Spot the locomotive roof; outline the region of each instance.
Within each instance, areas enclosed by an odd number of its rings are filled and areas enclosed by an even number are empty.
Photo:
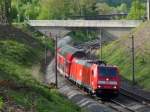
[[[85,54],[84,50],[82,49],[78,49],[68,45],[65,45],[65,46],[61,48],[60,54],[64,56],[66,56],[66,54],[71,53],[73,55],[75,55],[77,53],[81,53]]]
[[[87,67],[89,67],[93,64],[99,65],[97,66],[100,67],[105,67],[112,68],[116,68],[118,66],[112,65],[105,64],[107,63],[105,61],[93,60],[77,59],[76,62],[77,63],[83,65]]]
[[[91,63],[88,63],[88,60],[84,60],[80,59],[82,60],[79,59],[75,61],[77,62],[76,63],[83,65],[87,67],[90,67],[91,65]]]

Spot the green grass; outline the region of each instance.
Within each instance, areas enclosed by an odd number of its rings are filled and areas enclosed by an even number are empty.
[[[148,30],[150,27],[150,23],[143,23],[142,25],[135,29],[134,29],[132,33],[135,35],[135,74],[136,82],[145,89],[150,91],[150,70],[150,49],[149,51],[150,45],[150,40],[149,38],[150,34]],[[103,48],[103,57],[108,63],[113,64],[119,66],[119,67],[121,71],[121,75],[125,78],[129,80],[132,80],[132,62],[131,45],[131,39],[127,37],[129,37],[130,36],[126,36],[122,38],[107,45]],[[142,37],[142,41],[141,39]]]
[[[43,35],[39,32],[37,31],[33,28],[29,26],[25,23],[13,23],[13,27],[14,26],[20,29],[21,29],[25,32],[29,34],[34,38],[35,38],[38,43],[39,41],[39,44],[43,47],[45,47],[46,45],[47,49],[49,49],[52,53],[54,56],[54,42],[50,39],[52,38],[48,37],[43,38]]]
[[[49,90],[45,88],[41,89],[42,90],[47,91],[45,92],[47,95],[44,94],[33,89],[34,90],[24,90],[26,89],[18,91],[10,90],[9,91],[8,95],[11,96],[12,99],[15,100],[16,104],[20,105],[26,108],[28,112],[30,109],[34,108],[36,112],[80,112],[82,111],[79,107],[75,106],[72,102],[68,101],[65,97],[58,93],[57,90],[52,89],[50,90]]]
[[[19,43],[16,41],[12,41],[6,40],[8,41],[0,41],[0,59],[0,71],[4,73],[2,75],[1,73],[0,79],[2,80],[3,77],[3,80],[11,80],[19,84],[20,83],[26,83],[35,82],[32,80],[30,68],[33,65],[31,64],[36,64],[37,59],[41,59],[40,58],[37,51],[36,53],[32,48],[31,48],[23,44]]]
[[[2,109],[3,105],[4,104],[1,96],[0,97],[0,111]]]
[[[39,33],[38,35],[37,33],[37,37],[34,37],[38,44],[38,47],[34,47],[36,48],[30,46],[25,43],[17,41],[17,39],[11,40],[5,40],[1,39],[0,42],[0,80],[8,80],[14,83],[12,84],[14,85],[9,85],[9,87],[0,86],[1,89],[5,90],[5,95],[10,97],[13,102],[17,105],[24,107],[27,111],[29,111],[33,109],[37,112],[82,112],[81,108],[78,107],[68,100],[63,96],[56,91],[58,90],[53,89],[49,89],[49,88],[38,81],[32,76],[32,66],[39,64],[42,59],[43,59],[44,55],[44,50],[45,44],[50,50],[51,48],[54,52],[53,48],[53,44],[52,41],[48,42],[49,39],[45,42]],[[0,110],[4,104],[5,107],[5,102],[3,101],[1,97],[0,98]],[[17,87],[21,86],[26,88],[15,89],[17,88],[11,87],[15,85]],[[36,35],[36,32],[35,34],[32,35]],[[9,108],[9,106],[6,107]]]
[[[33,62],[37,60],[38,58],[39,60],[39,57],[37,49],[34,50],[30,47],[24,44],[22,44],[16,41],[6,40],[8,41],[0,41],[0,51],[1,49],[0,55],[2,58],[3,59],[14,60],[12,61],[18,64],[29,66],[33,64]],[[31,60],[34,58],[36,60]],[[28,58],[29,57],[31,58]]]

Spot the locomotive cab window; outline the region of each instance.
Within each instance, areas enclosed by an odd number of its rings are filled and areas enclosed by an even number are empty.
[[[101,76],[116,76],[118,73],[116,68],[106,67],[99,67],[98,70],[99,73],[97,73]]]

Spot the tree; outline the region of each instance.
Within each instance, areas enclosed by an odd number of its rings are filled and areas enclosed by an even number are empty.
[[[132,6],[129,13],[128,18],[129,19],[140,19],[144,17],[145,13],[145,7],[143,1],[139,0],[133,0],[132,2]]]
[[[70,9],[70,0],[56,0],[58,1],[54,0],[42,0],[40,1],[41,7],[40,14],[38,18],[41,19],[66,19],[66,16],[69,15],[71,10]]]
[[[11,0],[0,0],[0,24],[7,24],[11,22],[11,18],[10,14],[11,10]]]
[[[41,0],[41,7],[42,7],[40,12],[39,19],[67,19],[71,17],[72,16],[77,16],[94,15],[95,13],[95,8],[96,0]]]
[[[39,13],[40,9],[40,0],[12,0],[12,9],[11,7],[12,11],[11,16],[14,22],[22,22],[27,19],[37,19],[38,16],[40,12]]]
[[[96,10],[99,14],[108,14],[112,13],[112,9],[108,4],[104,3],[99,3],[95,6],[97,7]]]
[[[127,13],[128,11],[127,4],[123,3],[121,5],[117,7],[117,12],[122,13]]]
[[[17,22],[16,21],[21,22],[28,18],[31,19],[68,19],[73,16],[84,16],[89,15],[91,16],[96,14],[95,8],[96,4],[96,0],[12,0],[12,10],[13,12],[11,14],[13,21]]]
[[[95,0],[98,2],[102,3],[106,3],[110,6],[112,7],[116,7],[124,3],[129,5],[127,7],[129,8],[131,5],[131,1],[133,0]]]
[[[79,15],[86,16],[91,16],[96,14],[96,0],[78,0],[80,6],[80,10],[81,14]]]

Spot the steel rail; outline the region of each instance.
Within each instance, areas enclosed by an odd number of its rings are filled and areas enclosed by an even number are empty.
[[[102,101],[102,98],[100,98],[96,96],[91,96],[94,99],[99,102],[98,103],[104,104],[108,106],[111,108],[119,112],[137,112],[137,111],[130,108],[125,105],[115,100],[115,99],[110,99],[110,101]],[[117,106],[119,106],[118,108]],[[115,105],[114,105],[115,104]],[[117,105],[117,106],[116,105]],[[121,108],[120,107],[121,107]]]
[[[135,94],[136,93],[130,92],[127,90],[123,88],[121,88],[120,93],[125,96],[129,97],[143,104],[150,105],[150,100],[147,98],[143,96]]]
[[[123,104],[115,100],[112,100],[110,101],[124,108],[125,109],[126,109],[131,112],[138,112],[135,110],[131,109]]]

